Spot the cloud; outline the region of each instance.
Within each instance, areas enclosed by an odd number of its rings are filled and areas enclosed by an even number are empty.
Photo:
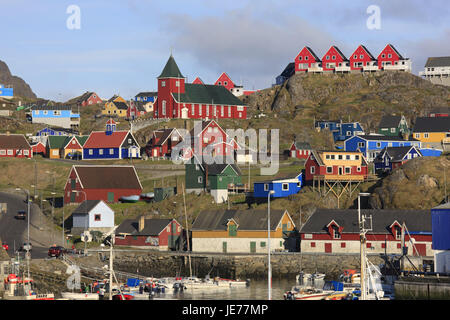
[[[190,55],[197,64],[217,73],[226,72],[237,82],[237,78],[252,79],[252,83],[258,87],[267,87],[289,62],[293,60],[300,50],[306,45],[311,46],[320,57],[331,45],[333,40],[330,34],[322,31],[308,22],[293,15],[273,11],[269,18],[263,19],[257,16],[258,12],[248,7],[240,10],[228,11],[222,16],[201,16],[196,18],[186,15],[168,15],[166,25],[162,28],[172,40],[172,45],[177,52]]]

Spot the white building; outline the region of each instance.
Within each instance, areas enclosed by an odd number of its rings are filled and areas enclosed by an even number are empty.
[[[73,223],[72,228],[72,234],[80,234],[86,230],[89,231],[99,231],[103,233],[110,232],[114,227],[114,212],[104,201],[100,200],[88,200],[81,203],[75,210],[72,214],[72,219]]]
[[[421,75],[425,79],[430,81],[434,84],[438,84],[443,85],[450,86],[450,56],[445,57],[432,57],[428,58],[427,62],[426,62],[424,71],[418,73],[420,77]]]

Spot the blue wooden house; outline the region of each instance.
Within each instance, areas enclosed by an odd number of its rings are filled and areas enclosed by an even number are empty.
[[[419,157],[422,157],[422,155],[418,148],[414,146],[404,146],[402,147],[387,147],[382,150],[377,156],[374,160],[375,171],[378,173],[389,172],[405,163],[409,160]]]
[[[12,87],[3,85],[4,84],[0,84],[0,96],[1,98],[12,99],[14,95],[14,91]]]
[[[72,136],[78,134],[78,131],[72,130],[73,129],[55,128],[47,127],[43,129],[42,129],[37,132],[35,136],[43,137],[48,136]]]
[[[359,122],[345,122],[333,120],[328,120],[320,121],[316,121],[315,125],[316,129],[320,131],[327,129],[332,133],[334,141],[344,141],[349,138],[356,135],[364,135],[364,130]]]
[[[45,105],[41,106],[33,106],[31,109],[31,119],[32,123],[40,123],[64,128],[68,129],[72,128],[78,128],[80,124],[80,114],[72,112],[72,108],[69,106],[56,106]]]
[[[415,139],[404,140],[399,137],[379,135],[359,135],[348,138],[349,139],[345,140],[344,145],[345,151],[360,151],[363,155],[367,161],[372,162],[376,157],[384,148],[389,147],[416,146],[415,147],[420,149],[421,145],[421,142]]]
[[[296,194],[300,191],[303,185],[303,174],[301,173],[296,176],[289,178],[279,179],[268,181],[262,181],[254,183],[254,192],[253,194],[254,198],[268,198],[268,192],[272,190],[275,192],[272,196],[274,198],[278,198],[287,197],[291,195]]]

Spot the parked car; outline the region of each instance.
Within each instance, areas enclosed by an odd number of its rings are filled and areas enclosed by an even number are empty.
[[[7,243],[3,242],[2,244],[3,250],[4,248],[7,252],[9,249],[9,247]]]
[[[20,210],[16,213],[18,214],[14,217],[17,219],[24,220],[26,219],[26,211],[24,210]]]
[[[19,249],[19,251],[23,251],[24,252],[28,251],[31,252],[32,248],[32,244],[30,243],[24,243]]]
[[[49,248],[48,255],[50,257],[55,257],[57,258],[63,255],[66,253],[66,249],[64,247],[60,246],[52,246]]]

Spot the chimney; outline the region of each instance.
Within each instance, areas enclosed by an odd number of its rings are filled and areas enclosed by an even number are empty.
[[[142,232],[143,228],[144,230],[145,222],[145,216],[143,215],[141,216],[140,217],[138,223],[138,231],[141,232]]]

